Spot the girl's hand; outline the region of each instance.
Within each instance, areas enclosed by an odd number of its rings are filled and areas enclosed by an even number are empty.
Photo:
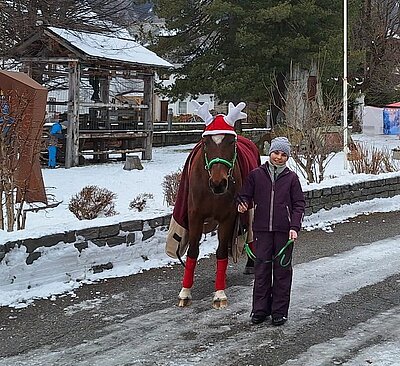
[[[290,230],[289,233],[289,240],[296,240],[298,236],[297,232],[294,230]]]
[[[242,213],[246,212],[248,208],[248,204],[245,202],[241,202],[240,204],[239,202],[238,208],[238,212]]]

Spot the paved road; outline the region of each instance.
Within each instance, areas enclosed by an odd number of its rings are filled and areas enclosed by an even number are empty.
[[[75,293],[49,300],[39,300],[25,309],[0,308],[0,366],[37,365],[105,365],[109,366],[148,365],[203,365],[228,364],[232,366],[266,365],[270,366],[285,365],[400,365],[400,253],[397,245],[400,238],[399,211],[358,217],[334,227],[331,233],[323,231],[302,232],[295,251],[295,275],[289,322],[282,327],[275,328],[266,323],[256,326],[250,325],[250,311],[252,276],[242,275],[244,261],[228,266],[228,290],[229,304],[226,310],[211,309],[214,275],[214,258],[200,260],[197,269],[193,293],[194,301],[190,308],[182,309],[175,306],[183,269],[179,265],[154,270],[124,278],[112,279],[78,289]]]

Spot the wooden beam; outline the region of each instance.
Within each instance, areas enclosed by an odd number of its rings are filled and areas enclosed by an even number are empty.
[[[145,151],[142,155],[142,160],[152,160],[152,152],[153,130],[154,132],[153,122],[154,118],[153,113],[154,84],[154,75],[148,75],[143,78],[144,84],[144,95],[143,100],[144,104],[148,106],[148,110],[145,110],[144,126],[144,130],[148,132],[148,136],[145,142]]]
[[[131,149],[114,150],[98,151],[88,151],[84,150],[80,152],[81,157],[82,156],[87,155],[94,155],[92,156],[98,155],[102,155],[119,154],[134,153],[138,152],[142,152],[145,150],[142,148],[133,148]]]
[[[68,101],[47,101],[47,105],[59,105],[61,106],[68,105]]]
[[[120,132],[116,131],[112,132],[99,132],[95,131],[97,132],[81,132],[79,138],[82,139],[131,139],[147,137],[149,135],[144,131],[134,131]]]
[[[82,107],[97,108],[124,108],[143,109],[148,109],[148,106],[146,105],[135,105],[123,104],[103,103],[85,102],[80,103],[81,108]]]
[[[79,62],[79,59],[75,58],[63,57],[21,57],[18,59],[22,62],[26,62],[45,63],[64,63],[75,62]]]

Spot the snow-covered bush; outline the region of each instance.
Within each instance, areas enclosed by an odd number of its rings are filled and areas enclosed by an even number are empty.
[[[105,188],[101,188],[97,186],[86,186],[81,191],[71,198],[68,208],[80,221],[85,219],[90,220],[95,218],[104,216],[105,217],[116,215],[114,199],[116,199],[117,195]]]
[[[129,209],[135,209],[140,212],[145,208],[148,199],[153,199],[153,195],[149,193],[142,193],[137,196],[131,201],[129,205]]]
[[[167,204],[172,206],[176,204],[175,203],[181,178],[182,172],[180,168],[179,170],[170,174],[165,176],[162,184],[164,196],[164,198],[167,203]]]

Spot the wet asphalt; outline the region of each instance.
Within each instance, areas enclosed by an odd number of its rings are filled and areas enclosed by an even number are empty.
[[[183,269],[178,263],[171,268],[158,268],[127,277],[106,280],[79,288],[72,294],[58,297],[52,300],[38,300],[32,305],[24,309],[0,308],[0,357],[5,358],[16,355],[20,355],[44,346],[51,348],[69,347],[93,340],[106,334],[108,326],[132,318],[176,306]],[[398,286],[400,275],[400,268],[398,273],[379,283],[362,288],[358,291],[342,297],[339,301],[328,305],[313,315],[313,320],[302,325],[302,328],[288,335],[278,331],[273,333],[275,348],[257,348],[244,360],[234,354],[229,361],[230,366],[259,365],[277,366],[305,351],[310,347],[335,337],[342,337],[348,329],[385,311],[400,305]],[[400,211],[359,216],[332,227],[332,233],[320,230],[302,231],[296,244],[293,261],[294,265],[337,254],[351,249],[357,246],[400,235]],[[215,257],[200,260],[196,270],[196,298],[201,299],[209,297],[214,281]],[[252,286],[252,276],[242,274],[246,259],[242,257],[238,263],[229,266],[229,286]],[[94,311],[90,309],[67,315],[65,309],[79,300],[81,302],[106,297],[107,301],[102,302]],[[240,332],[248,330],[248,324],[235,327],[236,336],[240,337]],[[336,364],[341,364],[347,360],[339,359]],[[347,357],[352,357],[351,351]]]

